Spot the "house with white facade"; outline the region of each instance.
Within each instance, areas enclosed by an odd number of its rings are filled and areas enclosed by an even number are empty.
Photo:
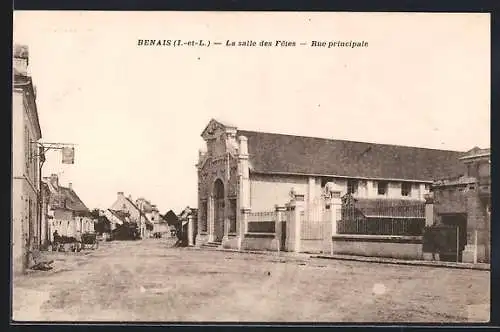
[[[14,44],[13,49],[13,75],[12,98],[12,208],[11,231],[11,242],[14,274],[23,273],[27,268],[29,261],[29,252],[39,246],[41,240],[40,191],[40,173],[39,164],[41,156],[38,147],[38,142],[42,136],[38,114],[36,99],[36,89],[29,71],[29,51],[27,46]]]
[[[115,211],[119,211],[126,214],[131,223],[135,223],[137,226],[140,233],[141,238],[147,238],[150,234],[153,229],[153,224],[150,219],[152,211],[152,207],[150,202],[143,198],[139,198],[134,202],[130,194],[127,198],[123,192],[118,192],[116,201],[110,206],[109,210]]]
[[[97,222],[91,216],[90,211],[80,198],[74,189],[72,183],[69,183],[67,187],[62,186],[59,182],[58,174],[51,174],[51,176],[43,178],[43,181],[47,187],[49,195],[48,202],[48,235],[52,243],[53,239],[53,234],[56,229],[60,236],[75,237],[78,232],[82,233],[90,233],[94,232],[94,222]]]

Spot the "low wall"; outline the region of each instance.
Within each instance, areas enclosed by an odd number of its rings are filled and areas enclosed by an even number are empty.
[[[238,242],[239,238],[237,236],[231,235],[230,235],[227,240],[223,240],[222,244],[223,248],[230,249],[238,249]]]
[[[301,239],[300,251],[304,253],[319,253],[330,254],[331,250],[331,242],[327,240],[315,240]]]
[[[275,233],[246,233],[244,238],[242,242],[242,250],[265,250],[278,251],[279,247],[277,242],[275,239]]]
[[[365,256],[376,257],[383,257],[405,259],[412,259],[419,260],[423,258],[422,247],[422,236],[398,236],[364,235],[336,235],[332,237],[332,254],[341,254]]]

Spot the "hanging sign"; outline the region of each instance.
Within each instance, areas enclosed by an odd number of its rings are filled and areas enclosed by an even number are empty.
[[[62,148],[62,163],[65,164],[74,164],[74,147],[66,147]]]

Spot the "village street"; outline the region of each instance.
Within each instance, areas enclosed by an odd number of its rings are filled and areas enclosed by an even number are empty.
[[[489,319],[490,276],[489,271],[393,265],[318,259],[276,253],[265,255],[180,248],[171,248],[173,239],[149,239],[141,241],[102,242],[97,250],[90,250],[77,254],[54,253],[54,270],[46,272],[39,271],[20,277],[14,282],[13,307],[13,320],[94,321],[248,321],[287,322],[299,321],[334,322],[446,322],[485,321]]]

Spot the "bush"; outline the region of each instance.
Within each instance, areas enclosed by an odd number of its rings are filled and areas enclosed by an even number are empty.
[[[111,236],[112,240],[135,240],[140,238],[140,234],[136,224],[134,223],[124,223],[123,225],[119,225],[116,229],[112,231]]]

